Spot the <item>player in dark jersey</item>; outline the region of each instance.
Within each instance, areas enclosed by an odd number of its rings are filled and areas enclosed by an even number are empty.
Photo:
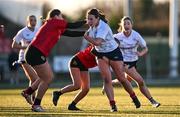
[[[79,52],[72,57],[69,63],[70,72],[73,83],[62,88],[58,91],[53,91],[53,104],[56,106],[58,102],[60,96],[65,93],[75,91],[81,89],[75,97],[71,103],[68,107],[68,110],[80,110],[80,109],[76,107],[76,104],[82,99],[86,96],[89,91],[90,87],[90,76],[88,70],[89,68],[93,68],[93,67],[97,66],[96,60],[94,55],[92,53],[91,55],[92,46],[88,46],[85,50]]]
[[[54,9],[49,12],[47,19],[44,23],[40,28],[35,37],[28,47],[25,52],[25,59],[27,63],[31,65],[36,72],[39,77],[31,86],[21,92],[22,95],[26,100],[28,102],[30,95],[36,90],[37,90],[37,94],[35,99],[32,105],[32,111],[41,112],[45,111],[44,110],[40,105],[41,105],[41,101],[44,95],[47,90],[49,85],[51,82],[53,78],[53,73],[51,68],[46,58],[49,54],[51,50],[55,45],[59,39],[59,37],[62,35],[75,37],[73,36],[81,36],[85,33],[82,31],[71,31],[67,29],[70,28],[77,28],[85,24],[87,22],[85,21],[81,21],[73,23],[67,23],[67,21],[63,19],[61,12],[57,9]]]

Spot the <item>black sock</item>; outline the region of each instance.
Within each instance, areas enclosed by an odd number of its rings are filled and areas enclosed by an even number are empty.
[[[155,100],[151,97],[150,99],[149,97],[149,101],[152,102]]]
[[[60,91],[58,91],[58,94],[60,95],[64,94]]]
[[[71,104],[71,105],[75,106],[77,103],[76,104],[73,100]]]
[[[35,98],[33,106],[34,105],[40,105],[41,103],[41,99]]]

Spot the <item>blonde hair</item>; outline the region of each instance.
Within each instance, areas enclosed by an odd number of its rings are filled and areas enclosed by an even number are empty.
[[[126,20],[129,20],[131,23],[132,25],[133,23],[132,19],[128,16],[124,16],[120,21],[118,25],[119,25],[118,32],[122,32],[122,27],[123,27],[122,23]]]

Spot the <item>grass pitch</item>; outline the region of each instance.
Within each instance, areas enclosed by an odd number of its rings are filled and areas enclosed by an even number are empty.
[[[71,116],[90,116],[88,117],[97,116],[109,116],[116,117],[114,116],[123,117],[176,117],[180,117],[180,87],[162,87],[160,88],[155,87],[149,88],[151,93],[155,99],[161,103],[161,106],[158,108],[153,108],[149,102],[140,92],[136,87],[135,91],[142,105],[140,109],[136,109],[127,93],[125,92],[123,88],[114,88],[115,94],[115,99],[117,104],[118,110],[118,112],[113,112],[115,113],[110,112],[110,109],[107,98],[106,96],[101,94],[101,88],[91,88],[91,89],[88,95],[77,105],[83,111],[69,111],[67,108],[68,105],[72,100],[77,92],[68,93],[61,96],[57,107],[53,106],[51,96],[52,91],[58,89],[49,89],[46,94],[42,102],[42,105],[46,112],[36,113],[38,112],[31,112],[30,107],[26,102],[20,95],[21,89],[0,89],[0,116],[8,117],[13,116],[33,116],[31,117],[40,116],[45,117],[58,116],[58,117],[62,116],[66,117]]]

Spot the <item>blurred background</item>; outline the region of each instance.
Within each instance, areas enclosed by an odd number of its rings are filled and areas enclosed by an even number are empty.
[[[137,68],[140,73],[144,78],[148,84],[163,84],[167,85],[169,84],[180,85],[180,68],[179,47],[178,49],[179,44],[180,10],[180,0],[0,0],[0,21],[1,29],[4,28],[4,31],[1,31],[0,36],[0,85],[3,86],[3,84],[11,83],[13,85],[22,84],[21,82],[27,83],[28,81],[23,72],[21,68],[14,72],[10,71],[8,67],[9,57],[12,52],[11,46],[12,40],[18,31],[26,25],[26,17],[31,14],[34,14],[38,18],[42,16],[45,18],[48,11],[53,8],[57,8],[61,10],[65,18],[70,22],[85,19],[87,9],[95,7],[102,10],[105,14],[113,31],[113,33],[117,33],[118,25],[119,21],[124,15],[128,15],[132,18],[134,23],[133,28],[143,36],[147,43],[149,49],[149,53],[145,56],[139,59],[138,63]],[[50,62],[55,74],[55,81],[61,82],[65,80],[71,81],[70,76],[68,72],[68,60],[76,53],[81,49],[83,41],[83,37],[77,38],[71,38],[62,36],[58,43],[50,54],[49,59]],[[91,70],[92,83],[97,84],[101,81],[100,75],[97,68]],[[41,22],[39,18],[38,20],[38,27],[41,26]],[[85,30],[88,28],[85,26],[78,30]]]

